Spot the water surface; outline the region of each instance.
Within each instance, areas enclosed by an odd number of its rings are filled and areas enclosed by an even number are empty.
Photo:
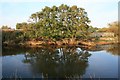
[[[3,47],[3,52],[1,57],[0,58],[2,58],[2,72],[3,78],[14,78],[12,77],[21,78],[67,78],[71,77],[80,78],[91,78],[89,77],[98,78],[118,78],[118,58],[120,54],[119,53],[118,45],[114,44],[115,45],[109,45],[97,46],[91,49],[86,49],[79,47],[57,47],[53,46],[38,48],[28,48],[12,47],[7,48]]]

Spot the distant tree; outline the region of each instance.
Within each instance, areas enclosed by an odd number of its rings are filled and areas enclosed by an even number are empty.
[[[21,23],[17,23],[16,25],[16,29],[24,29],[25,30],[29,28],[29,25],[25,22]]]
[[[112,32],[116,35],[114,36],[118,36],[118,22],[116,21],[108,24],[109,28],[108,29],[109,32]]]
[[[22,40],[19,38],[17,38],[21,35],[23,35],[23,32],[19,31],[2,31],[2,42],[10,42],[12,44],[20,42]]]
[[[108,24],[108,28],[106,27],[100,28],[98,29],[100,33],[101,32],[112,32],[116,35],[114,36],[118,36],[118,31],[119,33],[118,28],[118,22],[116,21]]]
[[[12,29],[10,27],[6,26],[3,25],[1,28],[2,29]]]

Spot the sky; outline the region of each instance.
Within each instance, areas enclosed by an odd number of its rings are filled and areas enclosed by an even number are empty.
[[[100,28],[104,27],[108,27],[107,24],[118,20],[118,4],[119,0],[0,0],[0,28],[2,25],[6,25],[12,28],[15,28],[16,27],[16,23],[26,22],[28,21],[31,14],[39,11],[46,6],[52,7],[54,5],[58,6],[62,4],[67,4],[68,6],[77,5],[79,7],[81,7],[85,9],[85,10],[88,14],[88,16],[91,21],[90,25],[93,25],[91,26]]]

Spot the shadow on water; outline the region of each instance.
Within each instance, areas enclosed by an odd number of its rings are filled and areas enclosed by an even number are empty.
[[[24,59],[22,61],[24,64],[29,63],[31,64],[32,68],[32,72],[36,74],[41,74],[39,75],[43,77],[44,78],[71,78],[76,77],[80,78],[81,76],[85,74],[86,69],[88,66],[88,58],[92,55],[89,52],[83,49],[74,47],[68,47],[56,48],[47,47],[45,48],[31,48],[33,49],[17,48],[9,49],[4,48],[3,51],[3,56],[8,55],[16,55],[21,53],[25,53],[22,55],[24,55]]]

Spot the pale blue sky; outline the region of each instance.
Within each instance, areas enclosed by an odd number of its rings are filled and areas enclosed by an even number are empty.
[[[29,2],[21,1],[18,0],[18,2],[11,1],[1,1],[0,4],[0,26],[5,25],[7,25],[13,28],[15,28],[16,23],[24,22],[28,22],[27,21],[32,13],[36,13],[35,12],[39,11],[46,6],[50,6],[50,7],[54,5],[58,6],[62,4],[66,4],[70,6],[75,5],[79,6],[77,7],[82,7],[86,10],[91,21],[91,24],[89,25],[93,25],[95,27],[107,27],[107,24],[114,21],[117,21],[118,17],[118,0],[101,1],[97,1],[93,0],[93,2],[80,0],[72,1],[63,1],[65,0],[58,1],[60,2],[53,0],[55,1],[36,1],[32,2],[34,1]]]

